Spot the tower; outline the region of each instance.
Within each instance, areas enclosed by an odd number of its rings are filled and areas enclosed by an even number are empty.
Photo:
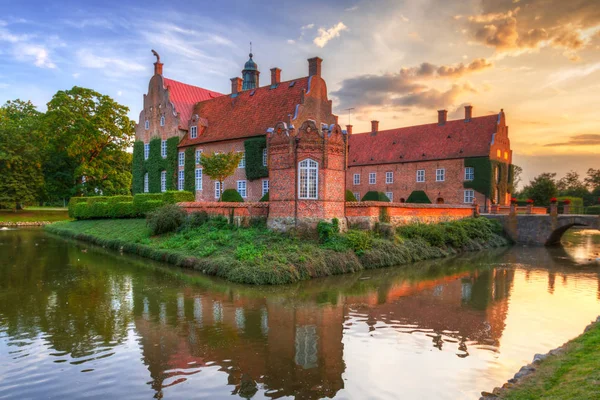
[[[260,73],[258,70],[258,65],[254,61],[252,51],[249,55],[249,60],[245,64],[243,71],[242,69],[242,73],[243,83],[242,90],[246,90],[255,89],[259,86],[259,77]]]

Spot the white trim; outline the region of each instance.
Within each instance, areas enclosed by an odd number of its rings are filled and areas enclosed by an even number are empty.
[[[181,151],[180,150],[178,157],[179,163],[178,161],[178,166],[183,167],[181,166],[185,166],[185,152]]]
[[[376,172],[370,172],[369,175],[369,179],[368,181],[369,185],[377,184],[376,183]]]
[[[148,193],[149,191],[149,178],[148,173],[145,173],[144,176],[144,189],[143,187],[144,193]],[[83,182],[83,179],[82,180]]]
[[[360,185],[360,173],[355,173],[353,176],[353,185]]]
[[[179,191],[183,191],[184,190],[184,186],[185,176],[183,169],[178,172],[178,189]]]
[[[198,191],[202,191],[203,181],[203,169],[201,168],[196,168],[195,171],[195,190]]]
[[[269,192],[269,188],[270,182],[269,184],[269,179],[263,179],[262,182],[262,196]],[[266,192],[265,190],[266,187]]]
[[[268,163],[268,154],[266,146],[263,150],[262,157],[262,163],[264,167],[266,167]]]
[[[245,151],[238,151],[238,153],[242,153],[242,158],[238,164],[237,168],[242,169],[244,169],[246,164],[245,153]]]
[[[298,190],[298,199],[304,199],[315,200],[319,198],[319,163],[311,158],[308,158],[301,161],[297,164],[298,172],[298,180],[297,184]],[[311,171],[315,171],[315,195],[313,196],[310,195],[310,185],[311,177],[307,174]],[[301,195],[302,191],[301,183],[302,177],[302,170],[307,170],[306,183],[306,195],[304,196]],[[302,166],[301,163],[306,163],[306,166]],[[314,162],[314,166],[310,165]]]
[[[166,190],[166,170],[162,170],[164,171],[161,171],[161,192],[165,192]]]
[[[167,156],[167,140],[162,140],[161,143],[161,154],[162,158],[166,158]]]
[[[445,180],[445,168],[440,168],[436,169],[436,182],[444,182]],[[441,180],[440,178],[441,176]]]
[[[147,160],[149,158],[150,144],[148,143],[144,143],[144,160]]]
[[[222,191],[220,186],[220,182],[219,181],[215,181],[214,190],[214,194],[216,199],[218,199],[221,197]]]
[[[394,175],[393,171],[387,171],[386,174],[386,184],[393,184],[394,180]]]
[[[464,203],[471,204],[472,204],[475,198],[475,195],[474,190],[470,189],[466,190],[464,190],[463,197]]]
[[[198,166],[200,163],[200,161],[201,157],[200,157],[203,152],[203,150],[201,149],[196,149],[195,154],[195,162]]]
[[[165,119],[164,115],[160,117],[160,126],[164,126],[165,124]]]
[[[393,201],[393,192],[385,192],[385,194],[389,199],[392,203]]]
[[[425,182],[426,178],[425,177],[425,171],[424,169],[420,169],[416,171],[416,182],[420,183]],[[423,174],[420,174],[421,173]],[[423,176],[420,176],[421,175]]]
[[[248,191],[247,188],[247,181],[245,180],[239,180],[237,181],[236,182],[236,187],[238,192],[241,196],[243,198],[247,198]],[[240,184],[243,184],[243,189],[242,189],[240,189]],[[242,190],[243,190],[243,192],[242,194]]]
[[[356,201],[361,201],[360,192],[354,192],[353,194],[356,199]]]
[[[148,119],[146,119],[145,122],[145,130],[149,130],[149,127],[150,123]]]
[[[474,167],[465,167],[464,176],[464,180],[467,181],[473,181],[474,179]]]
[[[197,126],[191,126],[190,129],[190,138],[194,139],[197,138]]]

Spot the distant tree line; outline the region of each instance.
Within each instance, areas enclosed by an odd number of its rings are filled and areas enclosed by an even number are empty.
[[[0,108],[0,208],[19,208],[27,204],[63,205],[72,196],[103,194],[108,195],[129,194],[131,189],[131,154],[126,151],[132,145],[135,123],[127,117],[128,108],[117,103],[110,97],[86,88],[74,87],[69,90],[57,92],[48,104],[46,113],[39,112],[31,102],[19,100],[9,101]]]
[[[550,204],[550,199],[554,197],[571,197],[582,198],[584,206],[588,206],[600,204],[600,169],[589,168],[585,177],[581,177],[576,171],[570,171],[564,177],[557,179],[557,173],[543,173],[537,176],[533,179],[523,188],[521,192],[517,192],[516,196],[522,198],[533,199],[536,205],[546,206]]]

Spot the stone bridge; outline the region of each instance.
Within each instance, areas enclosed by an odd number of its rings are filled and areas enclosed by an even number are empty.
[[[559,244],[562,236],[568,229],[574,226],[584,226],[593,229],[600,229],[600,216],[592,215],[544,215],[526,214],[506,215],[482,214],[482,216],[499,221],[507,234],[515,243],[531,245],[545,245],[547,246]]]

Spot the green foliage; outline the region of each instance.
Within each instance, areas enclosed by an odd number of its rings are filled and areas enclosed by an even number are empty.
[[[474,168],[474,179],[471,181],[464,181],[463,187],[468,189],[472,189],[492,199],[493,172],[492,163],[489,157],[473,157],[473,158],[464,158],[464,166]]]
[[[187,216],[185,211],[175,204],[167,204],[148,213],[146,219],[151,235],[158,235],[175,231],[185,223]]]
[[[242,261],[246,261],[253,262],[262,259],[263,251],[264,253],[265,247],[263,246],[257,247],[252,244],[246,244],[237,247],[235,251],[235,256],[237,260]]]
[[[142,141],[136,141],[133,146],[132,169],[132,192],[134,195],[139,193],[143,193],[144,189],[144,176],[146,169],[145,170],[144,149],[144,145]]]
[[[345,201],[348,202],[354,202],[358,201],[354,195],[350,190],[346,190],[345,195]]]
[[[466,246],[471,244],[471,241],[484,242],[491,240],[494,235],[498,235],[501,231],[501,227],[498,226],[497,221],[492,221],[486,218],[470,218],[461,220],[436,224],[415,224],[402,226],[397,228],[397,233],[402,237],[408,239],[420,239],[435,247],[451,247],[457,249],[461,249]]]
[[[407,199],[406,202],[407,203],[431,204],[430,200],[425,192],[420,190],[416,190],[411,193]]]
[[[369,191],[363,196],[362,201],[373,201],[390,202],[390,199],[382,192],[373,191]]]
[[[148,159],[144,161],[144,143],[141,141],[135,141],[133,148],[132,183],[132,190],[134,194],[139,194],[143,193],[144,187],[144,176],[147,172],[149,183],[148,188],[150,193],[161,193],[161,184],[160,180],[162,171],[166,171],[166,190],[177,190],[178,150],[179,139],[177,136],[167,139],[167,154],[166,159],[162,157],[161,150],[162,140],[156,137],[151,139],[149,143],[149,152]],[[189,158],[194,163],[194,156],[190,157],[186,156],[186,162]]]
[[[572,213],[575,212],[580,213],[578,212],[583,212],[584,204],[583,198],[579,197],[565,196],[558,196],[557,199],[559,207],[559,209],[562,209],[564,205],[564,201],[567,200],[571,201],[570,206]]]
[[[534,199],[534,204],[541,206],[550,206],[550,199],[557,196],[558,191],[555,178],[557,174],[553,173],[542,173],[536,177],[524,188],[523,193],[526,198]]]
[[[117,202],[111,205],[109,213],[109,218],[132,218],[136,216],[134,208],[132,201],[123,201],[121,202]]]
[[[600,205],[594,205],[586,208],[585,212],[586,214],[595,215],[600,215]]]
[[[87,203],[88,199],[87,197],[71,197],[71,198],[68,205],[68,209],[69,217],[71,218],[75,218],[75,208],[77,204],[82,203]]]
[[[162,207],[165,203],[161,200],[148,200],[144,202],[133,202],[134,208],[134,212],[139,216],[144,216],[153,211]]]
[[[264,194],[259,201],[262,202],[268,202],[269,200],[269,192],[268,192]]]
[[[182,202],[195,202],[195,196],[193,192],[185,191],[167,191],[162,194],[162,199],[165,204],[174,204]]]
[[[344,235],[347,241],[352,249],[359,255],[363,255],[366,251],[371,249],[373,244],[373,235],[370,231],[350,230]]]
[[[190,192],[195,193],[195,170],[196,166],[195,157],[195,149],[192,147],[188,147],[185,151],[184,174],[184,190]]]
[[[220,201],[225,202],[244,202],[244,200],[242,197],[236,190],[232,189],[226,189],[222,194]]]
[[[206,211],[201,211],[199,212],[194,212],[189,215],[187,220],[186,223],[188,227],[192,229],[197,228],[203,225],[208,222],[209,218],[209,217]]]
[[[226,153],[218,153],[204,154],[202,152],[200,162],[203,168],[203,173],[211,179],[220,182],[221,190],[224,190],[223,181],[234,173],[244,154],[233,151]]]
[[[79,219],[100,218],[126,218],[133,217],[133,196],[119,195],[121,196],[104,196],[82,197],[72,197],[69,202],[68,208],[70,217]],[[103,204],[98,207],[97,204]]]
[[[246,164],[245,167],[247,179],[251,181],[262,178],[268,177],[268,168],[263,165],[263,150],[267,147],[266,143],[266,139],[265,135],[260,137],[248,139],[244,141],[245,155],[245,160]]]
[[[323,221],[319,221],[317,225],[317,230],[319,238],[320,243],[326,243],[332,240],[340,231],[339,225],[339,221],[337,218],[333,218],[331,222]]]

